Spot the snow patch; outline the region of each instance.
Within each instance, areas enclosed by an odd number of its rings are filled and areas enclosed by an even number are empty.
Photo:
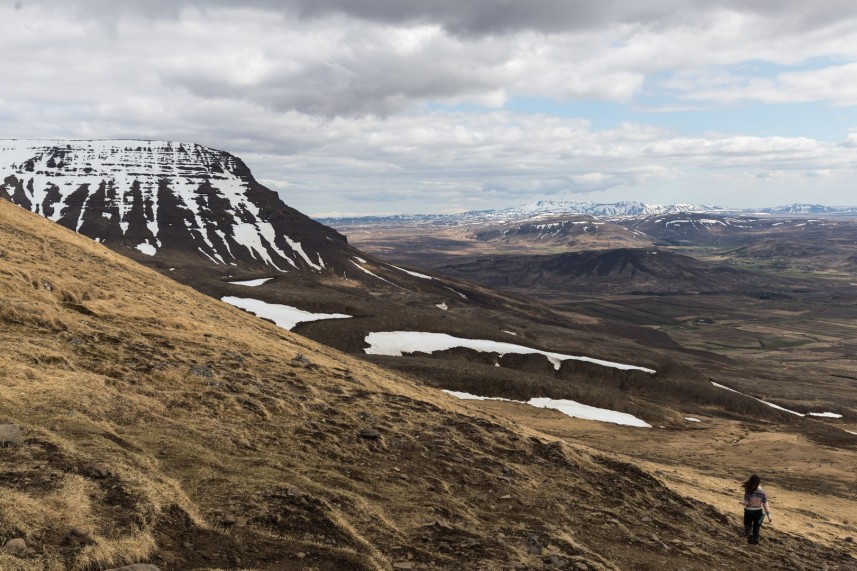
[[[518,401],[502,398],[483,397],[462,392],[442,390],[446,393],[462,400],[492,400],[524,404],[538,408],[553,409],[574,418],[645,428],[651,428],[651,425],[640,419],[629,414],[591,406],[569,400],[556,400],[545,397],[533,398],[528,401]]]
[[[829,412],[809,412],[808,414],[809,416],[829,418],[842,418],[842,415],[840,414]]]
[[[701,420],[696,418],[690,417],[684,417],[685,420],[691,422],[697,423],[701,422]]]
[[[289,245],[297,254],[303,258],[305,262],[313,268],[319,271],[323,270],[321,266],[313,262],[312,262],[308,255],[304,251],[300,243],[292,239],[287,236],[282,236]]]
[[[448,307],[446,303],[438,303],[440,304],[436,304],[435,306],[440,309],[446,311],[448,310]]]
[[[274,279],[275,278],[270,277],[268,278],[262,278],[250,280],[227,282],[234,285],[239,285],[251,287],[257,287],[262,285]]]
[[[545,351],[509,343],[487,340],[460,338],[441,333],[394,331],[392,332],[371,332],[364,338],[369,347],[364,349],[367,354],[394,356],[401,356],[405,353],[421,352],[432,353],[458,347],[467,348],[482,352],[495,352],[501,355],[508,354],[543,354],[558,370],[564,360],[577,360],[622,370],[638,370],[652,374],[657,372],[651,369],[582,356],[575,356]]]
[[[461,297],[461,298],[466,300],[468,299],[466,295],[454,289],[447,286],[444,286],[445,288]]]
[[[780,406],[749,395],[745,394],[721,384],[712,381],[712,385],[718,388],[724,389],[758,401],[759,402],[768,406],[794,415],[801,416],[807,416],[803,414],[795,411],[793,411]]]
[[[308,312],[294,307],[280,304],[273,304],[250,298],[243,298],[232,296],[225,296],[220,299],[224,302],[254,314],[259,317],[271,320],[278,326],[287,330],[294,328],[298,323],[312,321],[329,319],[349,318],[353,316],[342,314],[329,314]]]
[[[416,272],[411,271],[392,265],[390,266],[409,275],[416,277],[429,280],[435,279],[430,276]]]
[[[392,282],[384,278],[379,276],[367,269],[363,267],[355,261],[351,262],[359,269],[365,273],[380,280],[390,284],[400,289],[405,289]]]
[[[142,253],[149,256],[153,256],[157,253],[157,249],[149,243],[143,242],[134,247]]]

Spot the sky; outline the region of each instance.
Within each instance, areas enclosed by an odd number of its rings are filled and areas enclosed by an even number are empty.
[[[0,138],[151,139],[192,142],[228,151],[244,159],[258,180],[279,193],[287,204],[313,216],[459,212],[513,206],[538,200],[707,204],[747,208],[802,202],[851,206],[857,163],[857,4],[851,0],[460,0],[47,0],[0,1]]]

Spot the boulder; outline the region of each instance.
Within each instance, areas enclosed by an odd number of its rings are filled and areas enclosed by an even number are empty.
[[[8,540],[0,551],[4,552],[16,557],[22,558],[27,556],[30,551],[26,542],[23,538],[15,538]]]
[[[90,532],[88,529],[80,527],[75,527],[68,532],[65,537],[65,543],[75,547],[94,543],[94,540],[90,536]]]
[[[370,440],[377,440],[381,438],[381,433],[376,429],[362,429],[359,433],[359,437]]]
[[[0,445],[6,444],[13,446],[19,446],[23,444],[23,435],[20,426],[13,424],[0,424]]]

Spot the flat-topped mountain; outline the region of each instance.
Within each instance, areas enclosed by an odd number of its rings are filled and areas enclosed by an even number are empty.
[[[596,250],[547,255],[514,255],[485,257],[468,261],[464,263],[436,268],[440,272],[454,277],[472,279],[493,287],[520,291],[595,292],[664,294],[745,292],[751,294],[765,294],[772,288],[785,291],[806,288],[804,284],[780,278],[775,279],[721,264],[713,264],[667,250],[644,248],[621,248],[608,250]]]
[[[277,271],[299,270],[332,273],[345,271],[350,251],[343,236],[285,205],[274,192],[257,183],[243,161],[228,153],[194,144],[154,141],[32,141],[0,140],[0,196],[113,248],[129,247],[144,255],[169,260],[198,257],[214,264],[262,267]]]

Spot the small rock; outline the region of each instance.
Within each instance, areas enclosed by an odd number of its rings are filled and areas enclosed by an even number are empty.
[[[90,536],[90,533],[88,529],[81,527],[76,527],[71,529],[65,537],[65,543],[74,546],[88,545],[94,543]]]
[[[30,551],[24,538],[14,538],[9,540],[8,540],[0,551],[4,552],[16,557],[22,558],[27,556]]]
[[[113,474],[109,469],[106,464],[102,463],[97,463],[90,466],[90,472],[93,478],[102,479],[109,477]]]
[[[49,291],[53,291],[54,287],[51,283],[45,280],[43,280],[42,285],[45,290]]]
[[[221,520],[221,524],[225,526],[232,526],[236,524],[237,523],[237,519],[235,515],[231,514],[227,514],[223,516]]]
[[[393,564],[393,569],[409,570],[414,569],[414,564],[411,562],[396,562],[394,563]]]
[[[590,567],[586,563],[580,562],[575,562],[573,568],[576,571],[590,571]]]
[[[150,564],[131,564],[133,565],[124,566],[119,568],[114,568],[106,571],[161,571],[157,566]]]
[[[541,555],[543,550],[543,549],[538,537],[534,534],[530,534],[527,539],[528,549],[528,553],[535,555]]]
[[[547,563],[554,567],[562,569],[565,568],[568,562],[564,559],[556,555],[552,555],[547,558]]]
[[[362,429],[359,433],[359,437],[370,440],[377,440],[381,438],[381,433],[376,429]]]
[[[299,489],[293,486],[290,486],[287,490],[286,492],[287,496],[294,497],[301,497],[304,493]]]
[[[297,363],[307,365],[312,364],[311,360],[301,353],[298,353],[292,360],[293,363]]]
[[[212,371],[207,367],[201,366],[191,368],[191,373],[196,376],[205,377],[209,378],[213,376]]]
[[[13,424],[0,424],[0,445],[5,444],[16,446],[22,445],[24,441],[20,426]]]

